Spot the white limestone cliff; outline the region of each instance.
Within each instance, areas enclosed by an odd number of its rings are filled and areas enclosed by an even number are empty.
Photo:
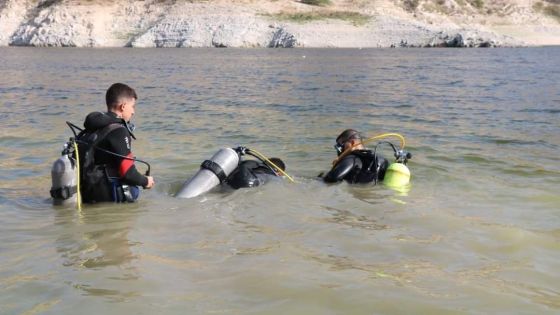
[[[560,22],[539,11],[539,0],[487,0],[483,8],[477,8],[467,0],[420,0],[411,2],[406,0],[352,0],[332,0],[331,5],[324,7],[307,5],[299,1],[283,0],[279,1],[267,0],[146,0],[142,1],[124,0],[0,0],[0,46],[142,47],[483,47],[537,45],[560,45]],[[334,12],[356,13],[367,19],[360,23],[330,15]],[[284,16],[295,13],[309,16],[313,14],[320,17],[309,21],[300,21]],[[543,0],[545,5],[555,6],[555,0]],[[414,3],[414,8],[406,7],[406,3]]]

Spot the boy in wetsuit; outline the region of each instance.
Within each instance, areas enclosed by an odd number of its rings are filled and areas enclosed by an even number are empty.
[[[96,148],[92,151],[94,155],[94,169],[90,171],[86,169],[82,175],[82,200],[89,203],[109,201],[120,202],[137,200],[139,193],[138,185],[148,189],[154,187],[154,181],[153,177],[140,174],[134,164],[131,148],[132,139],[135,139],[129,123],[134,114],[137,97],[136,92],[130,86],[120,83],[115,83],[106,91],[106,98],[107,112],[94,112],[87,115],[84,124],[85,129],[77,138],[85,144],[80,144],[84,149],[80,151],[89,151],[93,142]]]

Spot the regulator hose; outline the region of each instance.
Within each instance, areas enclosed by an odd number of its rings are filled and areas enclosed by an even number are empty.
[[[271,161],[265,156],[257,151],[252,149],[246,149],[247,154],[249,154],[257,158],[263,162],[263,163],[271,165],[275,168],[275,170],[279,172],[283,175],[287,177],[291,182],[295,182],[294,179],[283,170]]]
[[[386,133],[365,139],[354,145],[350,147],[344,151],[334,160],[332,164],[335,165],[343,158],[349,154],[355,147],[371,142],[375,140],[382,139],[390,137],[396,137],[400,139],[401,145],[400,149],[403,150],[405,146],[405,138],[401,135],[397,133]]]
[[[80,169],[79,154],[77,145],[76,141],[72,138],[71,141],[73,145],[75,152],[76,160],[77,188],[77,207],[79,212],[81,212],[82,208],[81,204],[82,202],[80,184]]]

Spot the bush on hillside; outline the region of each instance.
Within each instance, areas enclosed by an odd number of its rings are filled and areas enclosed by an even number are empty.
[[[416,11],[417,7],[418,8],[420,0],[403,0],[403,3],[406,10],[411,12]]]
[[[560,22],[560,6],[553,5],[549,5],[544,9],[544,13],[554,18],[559,22]]]
[[[281,12],[270,16],[277,19],[289,21],[299,23],[305,23],[320,20],[330,19],[334,19],[346,21],[351,23],[355,26],[361,26],[367,24],[370,20],[371,17],[357,12],[341,11],[315,11],[313,12],[307,12],[293,13]]]
[[[51,6],[55,5],[63,1],[61,0],[44,0],[46,1],[39,2],[37,6],[38,9],[42,9],[47,8]]]
[[[319,6],[326,6],[331,4],[331,1],[329,0],[300,0],[300,2],[305,4]]]
[[[484,5],[484,1],[482,0],[467,0],[471,5],[479,9],[481,9]]]

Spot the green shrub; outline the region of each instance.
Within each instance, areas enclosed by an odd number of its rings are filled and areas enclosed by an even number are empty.
[[[39,2],[37,8],[40,9],[44,9],[57,4],[63,1],[61,0],[44,0],[46,1]]]
[[[305,4],[319,6],[326,6],[331,4],[331,1],[329,0],[301,0],[300,2]]]
[[[471,5],[479,9],[481,9],[484,5],[484,1],[482,0],[467,0]]]
[[[560,22],[560,6],[556,5],[548,5],[548,6],[544,8],[544,13],[554,18],[559,22]]]
[[[268,15],[274,18],[299,23],[305,23],[317,20],[331,19],[335,19],[347,21],[351,23],[356,26],[364,25],[369,21],[371,17],[357,12],[343,11],[316,11],[314,12],[288,13],[280,13],[273,15]]]
[[[403,3],[406,10],[411,12],[416,11],[419,5],[419,0],[403,0]]]
[[[542,11],[542,10],[544,6],[542,2],[536,2],[535,4],[534,2],[533,9],[536,11]]]

